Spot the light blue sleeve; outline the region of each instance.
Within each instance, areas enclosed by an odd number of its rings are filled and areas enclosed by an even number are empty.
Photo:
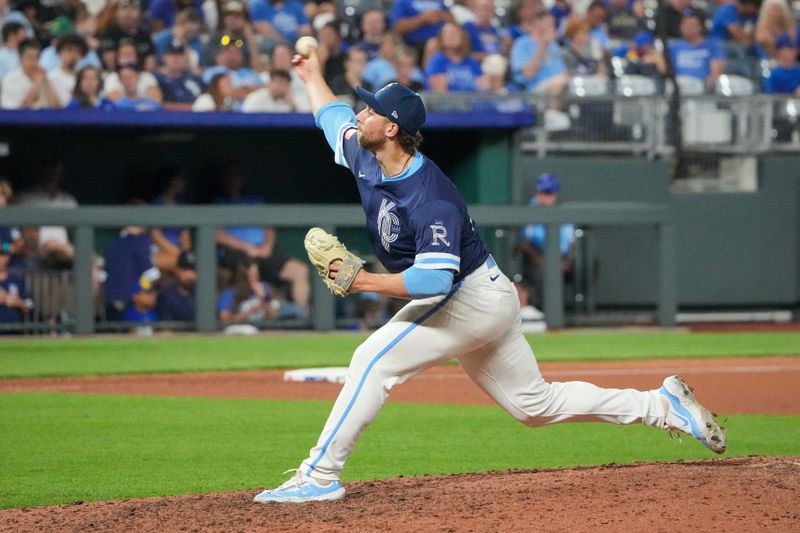
[[[422,269],[412,266],[402,272],[403,281],[409,294],[414,298],[425,298],[433,296],[447,294],[451,289],[454,276],[453,272],[446,270],[438,270]]]
[[[344,156],[343,138],[344,132],[348,129],[357,127],[356,117],[352,109],[342,102],[337,101],[326,104],[319,108],[315,117],[315,122],[318,127],[323,130],[327,141],[329,145],[334,152],[336,163],[346,167],[348,166]]]

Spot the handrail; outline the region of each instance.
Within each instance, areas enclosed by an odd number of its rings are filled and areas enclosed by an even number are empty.
[[[356,205],[267,204],[259,206],[237,206],[201,205],[169,207],[135,206],[90,206],[71,209],[49,209],[12,206],[0,210],[0,226],[61,225],[74,228],[75,259],[73,268],[76,287],[75,333],[89,334],[94,332],[92,289],[92,254],[94,250],[94,232],[97,227],[119,227],[129,225],[162,226],[182,226],[196,228],[195,250],[197,258],[196,318],[198,331],[214,331],[218,327],[215,315],[215,231],[217,227],[254,224],[304,228],[316,225],[333,232],[338,228],[364,226],[363,208]],[[644,225],[657,227],[659,241],[658,322],[664,326],[674,325],[677,309],[676,286],[676,232],[671,204],[634,202],[566,202],[554,207],[534,207],[522,205],[483,205],[470,207],[470,212],[477,224],[492,227],[512,227],[535,223],[545,223],[548,235],[559,235],[559,225],[566,223],[586,225]],[[558,239],[548,238],[544,250],[545,272],[545,314],[548,325],[555,328],[564,326],[563,293]],[[316,329],[328,330],[334,328],[334,299],[318,277],[314,276],[313,324]]]

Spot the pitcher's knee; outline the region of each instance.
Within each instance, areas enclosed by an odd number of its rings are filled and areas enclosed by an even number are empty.
[[[542,379],[532,384],[531,389],[527,392],[518,396],[517,401],[517,406],[519,410],[518,416],[514,417],[523,424],[530,427],[536,427],[544,425],[548,423],[548,415],[550,414],[553,397],[551,384]]]

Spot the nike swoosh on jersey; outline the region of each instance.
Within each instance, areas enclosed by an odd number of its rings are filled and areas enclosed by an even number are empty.
[[[495,275],[494,277],[490,276],[490,281],[494,282],[495,281],[498,279],[500,274]]]
[[[365,174],[363,172],[359,171],[358,173],[358,177],[365,177]]]

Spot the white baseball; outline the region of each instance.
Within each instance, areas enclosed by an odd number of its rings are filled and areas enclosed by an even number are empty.
[[[298,39],[295,44],[295,49],[297,53],[305,57],[309,57],[310,49],[311,47],[316,48],[318,47],[318,41],[314,37],[310,36],[303,36]]]

